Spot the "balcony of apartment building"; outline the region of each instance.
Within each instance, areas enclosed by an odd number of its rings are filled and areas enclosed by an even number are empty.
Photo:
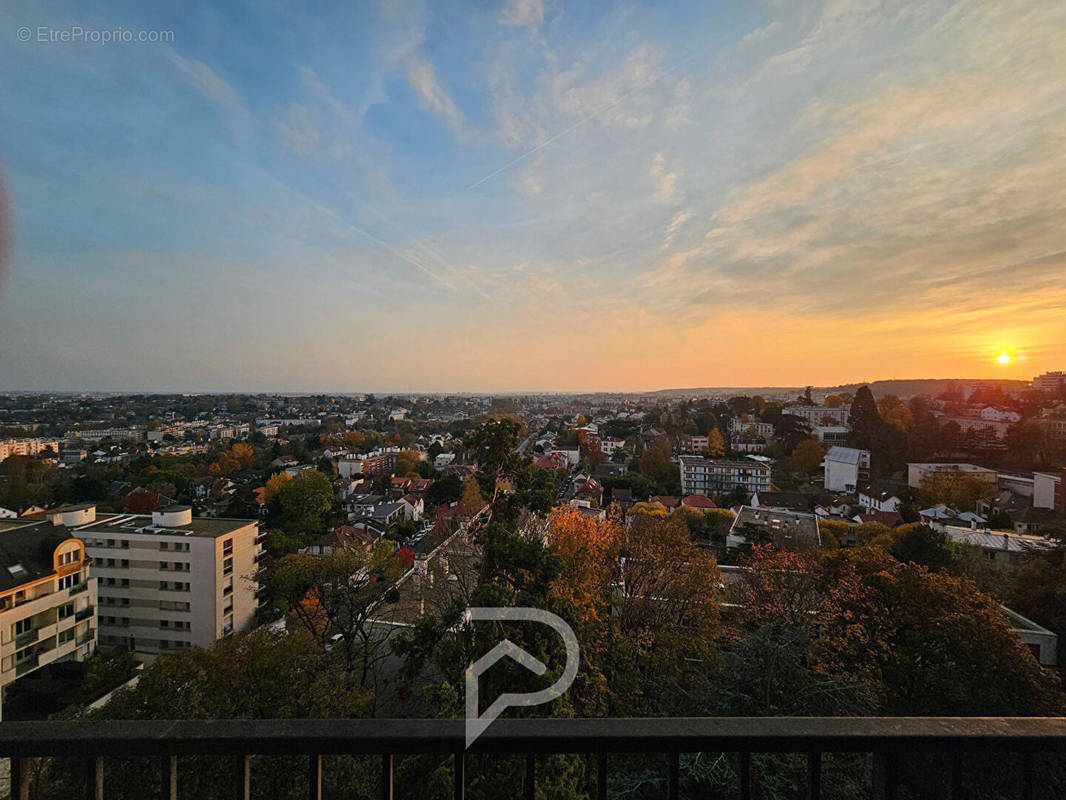
[[[325,783],[334,792],[393,799],[396,788],[396,759],[424,754],[450,773],[451,795],[459,800],[476,781],[481,796],[534,798],[545,755],[570,754],[585,759],[589,795],[607,800],[612,773],[640,764],[649,786],[660,785],[658,796],[678,800],[692,755],[713,756],[729,776],[718,795],[747,799],[764,796],[763,780],[780,784],[783,760],[769,761],[764,754],[792,754],[789,782],[798,776],[798,792],[811,800],[830,794],[840,797],[840,780],[864,785],[860,795],[886,800],[900,796],[901,781],[913,788],[916,777],[923,797],[971,797],[980,784],[975,772],[994,765],[997,776],[996,797],[1052,797],[1066,753],[1066,718],[847,718],[759,718],[531,719],[496,721],[467,748],[462,720],[273,720],[92,722],[88,721],[17,722],[0,725],[0,756],[11,758],[12,797],[31,799],[40,790],[41,759],[65,759],[66,769],[84,769],[85,796],[104,799],[111,793],[125,796],[148,780],[159,789],[138,796],[178,797],[195,795],[188,790],[196,781],[194,757],[203,754],[230,761],[215,789],[246,800],[252,796],[255,776],[274,757],[301,757],[287,777],[304,785],[308,799],[322,800]],[[486,787],[478,778],[487,761],[507,760],[514,785]],[[371,759],[356,780],[335,758]],[[137,758],[139,774],[130,767]]]

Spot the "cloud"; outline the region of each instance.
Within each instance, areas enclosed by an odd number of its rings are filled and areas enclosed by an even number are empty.
[[[683,211],[676,213],[667,226],[663,241],[663,248],[669,248],[685,224],[689,221],[694,218],[694,214],[688,211]]]
[[[654,187],[652,196],[655,202],[666,204],[675,203],[680,197],[680,193],[677,185],[678,181],[678,176],[676,172],[668,172],[665,165],[665,158],[661,152],[652,157],[649,174],[654,180]]]
[[[407,76],[410,84],[418,96],[419,104],[422,109],[441,117],[455,131],[461,131],[466,125],[465,117],[448,92],[440,82],[435,69],[427,60],[413,56],[407,63]]]
[[[237,133],[246,132],[251,126],[251,116],[236,90],[203,61],[183,57],[171,48],[166,53],[168,60],[176,67],[192,86],[213,104],[223,116],[232,130]]]
[[[320,135],[312,121],[308,109],[302,105],[294,103],[289,106],[285,119],[279,123],[279,131],[296,153],[302,156],[310,156],[317,152],[320,144]]]
[[[508,0],[507,5],[500,11],[499,22],[507,26],[523,26],[533,28],[539,27],[543,20],[544,13],[543,0]]]

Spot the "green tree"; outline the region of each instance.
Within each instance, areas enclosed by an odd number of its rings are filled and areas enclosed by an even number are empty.
[[[791,454],[791,463],[794,470],[808,476],[813,473],[821,467],[826,451],[818,440],[811,438],[800,442]]]
[[[278,491],[277,497],[281,512],[278,524],[290,535],[306,541],[314,534],[320,533],[323,528],[323,518],[334,506],[334,495],[331,482],[324,474],[317,470],[302,470]]]

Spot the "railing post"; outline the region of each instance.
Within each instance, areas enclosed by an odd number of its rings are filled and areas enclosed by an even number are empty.
[[[597,754],[597,796],[598,800],[607,800],[607,754],[604,749]]]
[[[873,754],[873,779],[874,799],[879,800],[895,800],[898,793],[898,777],[897,766],[898,758],[897,754],[889,752],[878,752]]]
[[[820,800],[821,796],[821,776],[822,756],[821,752],[814,751],[807,754],[808,767],[807,774],[807,800]]]
[[[668,771],[667,790],[668,800],[678,800],[679,794],[679,752],[672,751],[667,754],[668,762]]]
[[[454,761],[454,793],[453,791],[454,800],[463,800],[465,793],[465,755],[463,751],[459,751],[455,754]]]
[[[86,797],[90,800],[104,800],[104,760],[102,756],[88,757],[86,773]]]
[[[534,800],[535,796],[535,754],[529,752],[526,756],[525,795],[525,800]]]
[[[246,754],[236,757],[235,767],[236,787],[236,797],[240,800],[250,800],[251,793],[250,778],[250,756]]]
[[[161,756],[161,781],[160,796],[161,800],[177,800],[177,755]]]
[[[309,758],[309,777],[308,794],[309,800],[321,800],[322,796],[322,755],[311,755]]]
[[[1033,768],[1033,752],[1026,750],[1021,753],[1022,769],[1022,781],[1021,800],[1032,800],[1034,791]]]
[[[960,752],[953,752],[951,758],[949,796],[950,800],[959,800],[963,797],[962,784],[962,761]]]
[[[18,757],[10,757],[10,796],[13,800],[16,798],[19,800],[29,800],[30,778],[29,759]]]
[[[751,800],[751,752],[743,751],[738,754],[739,787],[741,800]]]
[[[382,754],[382,794],[383,800],[393,800],[393,794],[394,790],[393,781],[393,762],[394,756],[390,753]]]

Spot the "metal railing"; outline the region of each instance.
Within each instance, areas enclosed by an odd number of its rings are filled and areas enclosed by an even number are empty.
[[[37,641],[39,637],[39,630],[35,627],[16,636],[14,640],[16,649],[20,649]]]
[[[76,612],[74,616],[75,620],[80,622],[90,618],[94,615],[95,607],[91,605]]]
[[[1032,757],[1038,753],[1066,754],[1066,717],[1046,718],[873,718],[772,717],[768,718],[639,718],[498,720],[466,750],[464,721],[410,719],[49,722],[7,722],[0,725],[0,757],[11,757],[12,798],[30,798],[29,758],[71,756],[88,758],[90,795],[101,800],[109,780],[122,784],[123,775],[104,775],[104,757],[158,757],[161,764],[160,798],[177,798],[179,757],[205,754],[234,757],[237,797],[250,798],[251,754],[308,757],[307,797],[321,800],[324,755],[380,755],[382,798],[393,800],[393,757],[418,754],[450,755],[454,760],[453,797],[462,800],[466,789],[465,758],[466,754],[525,755],[523,798],[535,797],[537,755],[586,754],[596,758],[597,798],[607,798],[607,754],[666,754],[667,798],[679,798],[681,753],[735,753],[740,800],[753,797],[752,753],[806,753],[806,796],[811,800],[821,798],[823,753],[865,753],[874,755],[874,797],[889,800],[897,796],[900,759],[909,753],[945,753],[950,759],[949,797],[961,797],[963,756],[1017,753],[1021,757],[1020,798],[1031,797],[1037,776]]]

